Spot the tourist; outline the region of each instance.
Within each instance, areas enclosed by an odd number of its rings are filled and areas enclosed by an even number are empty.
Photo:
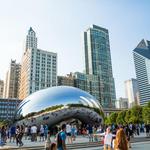
[[[21,130],[22,126],[21,128],[18,124],[16,128],[16,145],[18,146],[19,143],[19,147],[23,146],[22,137],[22,128]]]
[[[51,148],[50,149],[51,142],[50,135],[50,131],[48,131],[47,138],[45,142],[45,150],[50,150]]]
[[[41,140],[44,141],[44,129],[43,125],[41,125],[40,130],[40,142]]]
[[[76,129],[75,125],[72,125],[71,128],[71,135],[72,141],[75,141],[76,135],[75,136],[76,132],[75,134],[76,130]]]
[[[7,139],[6,128],[5,126],[2,126],[1,131],[1,141],[5,144]]]
[[[37,128],[35,124],[31,127],[31,140],[32,142],[37,141]]]
[[[57,135],[57,149],[60,150],[67,150],[65,140],[66,142],[66,132],[65,134],[66,130],[66,125],[64,124],[62,125],[62,129]]]
[[[25,140],[27,140],[28,134],[28,126],[26,124],[24,131]]]
[[[92,125],[88,125],[87,130],[88,132],[89,142],[93,142],[93,129]]]
[[[104,150],[112,150],[112,146],[113,140],[112,142],[113,138],[114,137],[116,136],[111,133],[111,129],[109,126],[106,130],[106,132],[98,134],[94,134],[96,135],[105,137],[104,138],[104,142],[103,140],[104,146]]]
[[[117,132],[116,137],[114,144],[114,150],[128,150],[128,143],[127,138],[123,129],[124,128],[120,128]]]
[[[44,133],[45,141],[47,139],[48,129],[48,125],[45,124],[44,127]]]
[[[52,143],[50,147],[50,150],[57,150],[57,146],[56,143]]]
[[[71,125],[68,123],[66,126],[66,132],[69,145],[70,144],[72,143],[71,130]]]
[[[145,124],[146,133],[146,137],[150,137],[150,125],[149,124]]]

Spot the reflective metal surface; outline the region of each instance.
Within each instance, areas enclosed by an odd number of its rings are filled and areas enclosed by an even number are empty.
[[[53,125],[60,122],[61,121],[66,120],[64,119],[74,118],[78,119],[86,123],[91,122],[95,122],[99,123],[103,120],[100,114],[102,113],[102,108],[99,102],[91,95],[84,91],[74,87],[66,86],[56,86],[58,87],[53,87],[38,91],[32,94],[22,101],[20,105],[18,106],[16,114],[16,119],[22,120],[21,119],[26,121],[35,118],[33,119],[37,121],[37,123],[46,120],[48,124]]]

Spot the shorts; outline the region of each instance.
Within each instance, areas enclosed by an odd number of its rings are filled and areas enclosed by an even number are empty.
[[[67,136],[71,136],[71,133],[67,133]]]

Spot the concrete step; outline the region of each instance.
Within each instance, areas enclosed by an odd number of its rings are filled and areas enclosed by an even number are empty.
[[[67,144],[67,146],[68,150],[78,149],[87,148],[91,148],[104,146],[101,144],[101,141],[98,142],[89,142],[79,143]],[[4,148],[3,146],[2,150],[44,150],[44,147],[42,146],[35,146],[31,147],[31,146],[29,147],[25,147],[15,148],[17,147],[13,148],[12,147],[10,148]],[[135,138],[131,139],[131,143],[141,142],[150,141],[150,138],[145,138],[141,137],[143,138],[138,137],[140,138]]]

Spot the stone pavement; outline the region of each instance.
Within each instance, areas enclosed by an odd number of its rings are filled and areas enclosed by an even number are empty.
[[[43,146],[44,148],[44,143],[46,142],[39,142],[39,136],[37,142],[32,142],[29,140],[24,140],[24,137],[23,140],[24,146],[22,147],[36,147],[40,146],[39,147]],[[84,136],[77,136],[76,142],[75,140],[73,143],[88,143],[89,141],[88,136],[82,137]],[[8,140],[6,145],[2,147],[0,147],[0,149],[9,148],[18,148],[18,146],[16,146],[16,143],[10,143],[9,140]],[[140,142],[140,139],[143,139],[142,141],[146,141],[147,139],[145,137],[145,133],[143,134],[143,133],[139,135],[141,136],[135,136],[136,139],[139,139],[138,142]],[[55,141],[54,138],[55,140],[54,135],[52,138],[51,136],[51,141],[53,142]],[[146,146],[144,147],[148,146],[144,144],[145,145],[141,144],[143,145],[138,145],[139,147],[141,146]],[[135,143],[134,145],[133,143],[133,148],[136,147]],[[94,149],[92,150],[97,150],[99,149]],[[91,150],[93,149],[91,148],[89,149]],[[144,150],[147,150],[145,149],[141,148]],[[68,141],[65,142],[68,143]],[[149,140],[148,144],[150,142]],[[150,148],[148,149],[150,150]]]
[[[142,142],[136,143],[132,143],[132,148],[129,149],[132,150],[150,150],[150,141],[148,142]],[[102,146],[98,148],[87,148],[77,149],[73,149],[76,150],[103,150],[103,147]]]

